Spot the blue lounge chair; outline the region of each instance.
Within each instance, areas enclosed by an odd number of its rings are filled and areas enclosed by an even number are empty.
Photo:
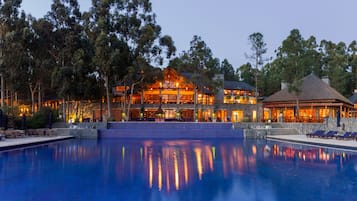
[[[334,138],[338,139],[342,139],[344,140],[348,139],[352,139],[353,138],[351,134],[353,133],[351,132],[346,132],[342,135],[339,135]]]
[[[323,130],[317,130],[312,133],[309,133],[305,135],[308,137],[318,137],[324,134],[326,132]]]
[[[328,132],[318,137],[327,138],[332,138],[336,136],[338,132],[336,131],[328,131]]]
[[[352,138],[357,140],[357,132],[352,132],[351,136]]]

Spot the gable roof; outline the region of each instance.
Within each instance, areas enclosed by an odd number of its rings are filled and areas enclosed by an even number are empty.
[[[230,81],[224,81],[224,89],[233,90],[238,90],[253,91],[255,90],[254,87],[244,82]]]
[[[343,102],[349,104],[353,105],[352,104],[349,100],[327,84],[323,81],[313,74],[310,74],[302,79],[301,92],[298,96],[299,101],[330,100],[335,100]],[[296,100],[296,96],[294,93],[290,93],[287,88],[284,89],[280,91],[279,91],[265,99],[263,102],[283,102],[294,101]]]

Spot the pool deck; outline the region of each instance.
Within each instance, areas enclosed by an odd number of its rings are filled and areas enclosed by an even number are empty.
[[[319,146],[330,147],[342,149],[353,150],[357,151],[357,141],[355,140],[339,140],[332,138],[333,139],[320,138],[316,137],[314,138],[308,137],[305,135],[271,135],[266,137],[268,138],[266,139],[272,140],[289,142],[305,144]]]
[[[15,149],[19,148],[32,146],[42,144],[58,141],[65,140],[73,138],[73,136],[69,136],[65,135],[67,136],[61,136],[41,137],[25,137],[21,138],[5,139],[0,141],[0,151],[3,150]]]

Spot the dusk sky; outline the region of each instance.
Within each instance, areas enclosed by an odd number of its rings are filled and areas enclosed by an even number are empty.
[[[249,61],[244,55],[251,53],[248,36],[255,32],[259,32],[263,34],[268,50],[266,57],[274,57],[274,51],[280,46],[282,42],[289,34],[292,29],[297,28],[305,39],[312,35],[316,37],[318,42],[323,39],[332,41],[336,43],[341,41],[347,44],[354,40],[357,40],[357,25],[356,21],[357,17],[357,1],[353,0],[301,0],[297,1],[285,0],[225,0],[221,1],[199,0],[152,0],[153,10],[157,17],[157,22],[162,28],[162,34],[166,34],[172,36],[179,53],[189,49],[191,41],[194,35],[201,36],[213,53],[214,57],[218,58],[222,61],[225,57],[236,68]],[[51,0],[23,0],[23,9],[37,18],[43,16],[50,8]],[[87,10],[90,6],[91,0],[79,0],[82,9]]]

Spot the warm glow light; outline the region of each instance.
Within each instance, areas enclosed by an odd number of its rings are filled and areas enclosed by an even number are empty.
[[[151,189],[153,185],[153,166],[152,155],[150,152],[149,159],[149,185]]]
[[[205,148],[206,154],[207,159],[208,157],[210,169],[212,172],[214,168],[213,165],[213,158],[211,150],[210,152],[210,147],[206,146]]]
[[[167,168],[166,175],[166,182],[167,192],[170,192],[170,186],[169,173],[168,169]]]
[[[213,145],[211,149],[212,151],[214,161],[216,157],[216,149]]]
[[[158,161],[158,187],[161,192],[162,189],[162,170],[161,159],[159,156]]]
[[[198,175],[200,180],[202,179],[203,169],[202,164],[202,160],[201,156],[202,150],[199,148],[195,148],[194,151],[196,156],[197,166]]]
[[[175,185],[177,191],[179,188],[179,174],[178,163],[176,153],[174,155],[174,164],[175,180]]]
[[[143,159],[143,148],[141,146],[140,151],[140,155],[142,161]]]
[[[125,147],[123,145],[122,150],[122,160],[124,160],[125,156]]]
[[[183,152],[184,168],[185,183],[188,184],[188,167],[187,156],[186,152]]]
[[[255,145],[252,145],[252,151],[253,155],[256,155],[257,151],[257,149]]]

